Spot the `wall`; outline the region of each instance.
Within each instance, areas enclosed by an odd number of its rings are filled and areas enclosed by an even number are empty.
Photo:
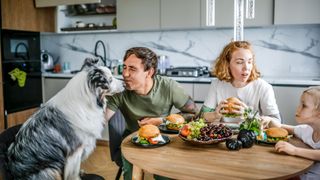
[[[56,60],[59,57],[61,63],[66,62],[71,62],[71,69],[76,70],[80,68],[85,57],[93,57],[94,53],[94,48],[96,40],[103,40],[106,46],[108,59],[122,59],[126,49],[135,46],[143,46],[151,48],[158,54],[164,54],[170,56],[172,66],[210,66],[222,49],[233,37],[233,29],[214,29],[212,30],[196,30],[149,32],[125,32],[99,33],[77,34],[42,34],[41,43],[42,49],[48,49],[53,55]],[[295,25],[293,26],[276,26],[260,28],[248,28],[244,30],[245,39],[249,41],[254,45],[254,49],[256,53],[258,67],[264,76],[273,77],[320,77],[320,25]],[[102,47],[98,51],[102,56]]]

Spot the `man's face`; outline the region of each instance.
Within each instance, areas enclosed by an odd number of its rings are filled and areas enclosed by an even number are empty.
[[[142,60],[136,57],[136,55],[132,54],[124,61],[124,63],[122,75],[124,79],[126,89],[135,91],[141,89],[145,87],[146,82],[149,77],[150,79],[152,75],[151,70],[144,71],[144,65],[142,64]]]

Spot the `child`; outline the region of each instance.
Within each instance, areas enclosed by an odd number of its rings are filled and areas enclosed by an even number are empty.
[[[316,163],[304,174],[300,175],[300,179],[304,180],[305,179],[320,179],[320,86],[316,86],[308,89],[304,91],[302,95],[300,100],[300,104],[297,109],[296,114],[296,120],[299,125],[295,126],[287,125],[278,123],[273,120],[270,121],[269,126],[272,127],[280,127],[284,128],[288,130],[289,134],[294,134],[298,138],[302,140],[305,144],[309,145],[312,149],[308,149],[295,146],[287,142],[279,141],[275,146],[275,150],[278,152],[284,152],[290,155],[298,156],[316,161]]]

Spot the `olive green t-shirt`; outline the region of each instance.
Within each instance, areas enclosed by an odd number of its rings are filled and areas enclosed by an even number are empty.
[[[154,78],[154,83],[152,88],[150,92],[146,95],[139,95],[132,91],[126,90],[120,93],[116,94],[111,97],[107,97],[107,107],[115,112],[118,108],[121,111],[126,121],[126,127],[129,131],[133,132],[139,129],[137,121],[143,118],[148,117],[163,117],[167,116],[170,112],[173,106],[178,109],[183,107],[188,100],[189,96],[179,84],[175,81],[169,78],[157,75]]]

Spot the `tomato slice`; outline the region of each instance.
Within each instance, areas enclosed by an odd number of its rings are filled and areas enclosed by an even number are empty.
[[[158,144],[158,141],[154,140],[151,139],[153,138],[149,138],[148,140],[150,144]]]

